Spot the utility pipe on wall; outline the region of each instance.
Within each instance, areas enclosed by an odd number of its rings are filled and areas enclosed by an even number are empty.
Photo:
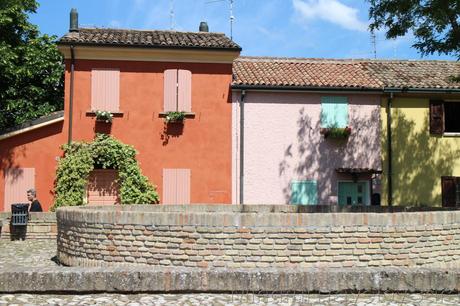
[[[387,177],[388,191],[388,196],[387,203],[388,201],[388,206],[392,206],[393,202],[393,198],[392,177],[392,136],[391,125],[392,123],[391,112],[393,96],[393,92],[390,92],[390,95],[388,99],[387,120],[387,139],[388,161],[388,173]]]
[[[239,197],[239,204],[243,204],[244,202],[244,195],[243,191],[244,185],[244,100],[246,95],[246,91],[242,89],[241,93],[240,102],[240,170],[240,179],[239,190],[240,188]]]
[[[75,59],[74,46],[70,45],[71,58],[70,77],[70,87],[69,108],[69,121],[68,140],[68,144],[70,145],[72,141],[72,131],[73,111],[73,105],[74,85],[74,73]]]

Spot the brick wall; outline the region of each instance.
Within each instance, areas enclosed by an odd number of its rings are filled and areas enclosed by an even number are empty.
[[[56,214],[54,213],[47,212],[45,213],[30,213],[30,217],[26,231],[20,228],[16,229],[10,226],[10,219],[11,213],[0,213],[0,239],[15,239],[20,238],[24,233],[26,239],[55,239],[57,235]]]
[[[389,266],[460,267],[460,211],[411,212],[391,213],[299,213],[293,206],[241,206],[237,205],[213,206],[198,205],[188,206],[160,205],[154,206],[135,206],[69,208],[58,209],[58,257],[65,265],[94,266],[121,264],[145,264],[157,266],[220,267],[242,268],[263,267],[380,267]]]

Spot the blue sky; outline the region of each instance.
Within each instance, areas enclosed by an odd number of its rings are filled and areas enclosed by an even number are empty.
[[[243,49],[242,55],[260,56],[335,58],[373,58],[373,49],[369,32],[367,30],[369,4],[364,0],[234,0],[233,14],[235,18],[233,30],[233,38]],[[229,0],[70,0],[38,0],[40,6],[37,13],[31,16],[31,21],[39,26],[41,32],[60,36],[67,32],[69,25],[69,13],[72,6],[78,9],[80,26],[93,27],[146,29],[162,29],[169,30],[171,26],[170,9],[173,1],[175,14],[174,21],[174,29],[181,31],[197,31],[200,21],[207,21],[212,32],[223,32],[230,36],[229,13]],[[416,50],[410,47],[414,42],[412,35],[394,40],[385,40],[383,32],[376,33],[377,58],[421,59],[421,57]],[[440,56],[436,54],[423,59],[456,59],[448,56]]]

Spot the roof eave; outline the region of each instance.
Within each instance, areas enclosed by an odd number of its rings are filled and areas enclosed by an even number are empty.
[[[173,49],[196,50],[220,51],[230,51],[241,52],[243,48],[239,47],[225,47],[227,48],[219,47],[211,47],[189,46],[163,46],[155,45],[125,44],[119,44],[97,43],[86,43],[82,42],[58,41],[57,44],[59,46],[71,46],[71,45],[75,46],[96,47],[105,47],[126,48],[130,48],[153,49]]]
[[[261,91],[265,90],[288,91],[333,91],[337,92],[341,91],[364,92],[382,92],[382,88],[358,87],[343,87],[321,86],[299,86],[267,85],[254,85],[238,84],[234,84],[230,87],[235,90],[257,90]]]

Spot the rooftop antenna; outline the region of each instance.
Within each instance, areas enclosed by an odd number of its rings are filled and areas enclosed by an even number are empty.
[[[374,31],[372,29],[371,32],[371,42],[373,49],[374,60],[375,59],[377,59],[377,53],[376,40],[376,36]]]
[[[233,25],[235,18],[233,14],[233,5],[235,1],[235,0],[210,0],[212,1],[208,1],[204,4],[209,4],[219,2],[229,1],[229,8],[230,30],[230,39],[233,40]]]
[[[174,30],[175,28],[175,11],[174,0],[170,0],[170,30]]]

